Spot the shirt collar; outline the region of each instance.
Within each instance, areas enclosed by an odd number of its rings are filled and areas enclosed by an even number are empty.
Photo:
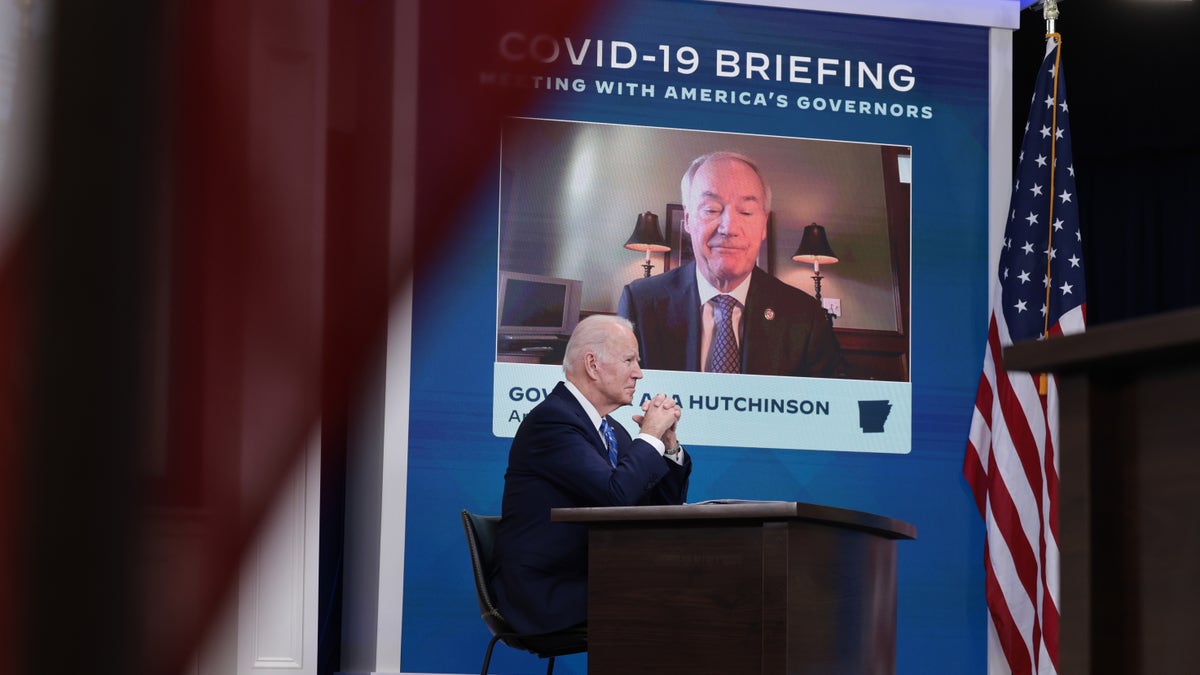
[[[699,269],[699,263],[697,263],[695,271],[697,283],[697,288],[699,293],[700,305],[703,306],[714,297],[721,294],[701,273]],[[742,307],[745,307],[749,284],[753,275],[752,273],[728,294],[736,299]]]

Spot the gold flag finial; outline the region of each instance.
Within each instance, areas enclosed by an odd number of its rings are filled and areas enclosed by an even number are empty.
[[[1048,35],[1057,32],[1055,22],[1059,17],[1058,0],[1045,0],[1043,3],[1043,13],[1046,24],[1046,32]]]

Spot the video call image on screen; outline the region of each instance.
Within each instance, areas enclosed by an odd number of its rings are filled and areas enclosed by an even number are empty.
[[[847,378],[907,382],[910,337],[907,330],[910,233],[910,187],[905,170],[912,149],[901,146],[512,117],[504,123],[501,155],[497,292],[497,362],[561,364],[562,346],[582,315],[616,314],[623,287],[647,274],[661,275],[694,259],[684,227],[680,179],[694,157],[717,150],[732,150],[752,158],[773,190],[767,232],[759,252],[758,267],[787,284],[815,296],[814,266],[793,259],[807,225],[821,224],[838,263],[822,263],[820,295],[839,311],[831,320],[848,362]],[[655,213],[669,251],[647,255],[626,247],[641,213]]]

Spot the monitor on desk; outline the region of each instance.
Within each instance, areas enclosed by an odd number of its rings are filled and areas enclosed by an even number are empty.
[[[500,270],[498,280],[498,303],[497,332],[501,339],[518,339],[556,338],[570,335],[579,321],[582,282],[578,280]]]

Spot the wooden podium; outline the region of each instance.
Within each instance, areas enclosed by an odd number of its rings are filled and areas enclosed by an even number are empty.
[[[1196,672],[1195,642],[1200,634],[1200,525],[1200,439],[1200,311],[1190,310],[1088,329],[1086,333],[1008,347],[1003,354],[1008,370],[1057,373],[1060,401],[1060,464],[1059,537],[1061,580],[1059,674],[1118,674],[1127,675]]]
[[[908,523],[867,513],[795,502],[716,502],[669,506],[552,509],[551,520],[582,523],[589,525],[589,675],[732,673],[774,675],[846,673],[887,674],[895,672],[896,540],[916,538],[916,529]]]

